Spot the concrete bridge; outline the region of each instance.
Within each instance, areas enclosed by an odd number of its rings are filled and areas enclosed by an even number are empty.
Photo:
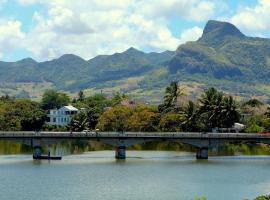
[[[70,141],[74,140],[78,141],[98,141],[115,146],[116,149],[115,154],[116,159],[126,159],[126,148],[136,144],[139,144],[152,141],[169,141],[191,145],[197,148],[197,153],[196,155],[197,159],[208,159],[208,150],[212,148],[217,148],[220,146],[230,143],[259,143],[270,144],[270,135],[264,134],[225,133],[202,133],[180,132],[71,132],[6,132],[0,131],[0,140],[7,140],[16,141],[31,146],[33,149],[33,158],[38,158],[42,155],[41,147],[44,146],[57,143],[63,141]]]

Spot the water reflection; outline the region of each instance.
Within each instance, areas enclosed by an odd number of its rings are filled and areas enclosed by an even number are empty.
[[[114,147],[98,142],[90,141],[92,142],[80,142],[82,141],[68,142],[67,141],[56,144],[48,146],[42,147],[43,154],[48,154],[49,150],[52,156],[58,155],[59,156],[64,156],[74,154],[81,154],[84,152],[95,151],[110,150],[114,150]],[[217,149],[213,149],[209,151],[209,156],[213,156],[246,155],[270,155],[270,149],[269,145],[261,144],[262,145],[248,144],[241,144],[235,145],[229,144],[226,146],[224,146]],[[135,145],[127,149],[130,150],[148,150],[171,151],[181,151],[194,153],[196,152],[196,148],[189,145],[180,144],[172,142],[150,142],[140,145]],[[29,146],[15,142],[11,141],[0,141],[0,154],[4,155],[25,154],[32,154],[32,150]]]

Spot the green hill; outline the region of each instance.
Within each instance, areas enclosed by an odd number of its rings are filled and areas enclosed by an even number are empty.
[[[246,36],[230,23],[210,20],[207,23],[204,29],[203,34],[197,41],[184,44],[179,46],[175,52],[171,51],[167,51],[160,53],[147,53],[131,48],[121,53],[116,53],[112,55],[101,55],[87,61],[75,55],[69,54],[64,55],[57,59],[40,63],[28,58],[15,62],[0,62],[0,95],[8,94],[20,97],[27,96],[25,97],[39,98],[43,91],[49,88],[53,88],[71,93],[75,93],[82,89],[89,93],[99,92],[102,91],[109,94],[117,91],[126,92],[134,98],[154,102],[158,102],[163,93],[164,87],[174,80],[178,80],[186,88],[187,92],[193,96],[197,95],[205,88],[212,86],[240,97],[244,98],[252,96],[256,96],[264,100],[269,101],[270,97],[270,39],[256,38]]]

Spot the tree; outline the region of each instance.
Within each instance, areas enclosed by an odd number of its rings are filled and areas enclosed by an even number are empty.
[[[36,108],[30,112],[30,115],[24,117],[21,122],[22,130],[29,131],[39,131],[42,127],[44,124],[46,120],[46,113],[42,110],[38,108]]]
[[[116,92],[113,96],[112,101],[113,105],[118,105],[124,100],[128,100],[129,99],[128,95],[124,94],[125,93]]]
[[[181,125],[184,120],[183,115],[176,113],[175,113],[169,112],[171,113],[167,113],[163,114],[161,118],[159,123],[159,127],[161,131],[167,131],[178,132],[183,130],[182,125]]]
[[[207,129],[209,129],[217,127],[223,127],[228,128],[232,126],[233,124],[239,120],[239,113],[235,100],[230,96],[226,97],[223,93],[218,91],[214,88],[210,88],[204,92],[199,100],[200,104],[200,108],[199,109],[198,114],[200,114],[201,119],[203,119]]]
[[[100,108],[96,107],[91,107],[93,108],[89,108],[86,113],[87,116],[88,126],[89,129],[95,129],[96,126],[100,117],[104,111],[103,109],[101,110]]]
[[[184,120],[183,120],[182,124],[184,131],[198,131],[199,127],[198,128],[199,120],[199,119],[196,106],[193,101],[189,101],[187,105],[184,108],[182,113],[183,117]]]
[[[40,107],[39,103],[31,101],[32,100],[26,99],[19,99],[15,100],[11,100],[3,102],[0,105],[0,129],[3,130],[10,130],[18,131],[22,130],[27,131],[40,130],[43,125],[45,122],[46,118],[46,114]]]
[[[218,127],[220,123],[219,124],[220,116],[220,112],[223,98],[223,94],[215,89],[216,88],[210,88],[204,92],[199,100],[200,105],[199,110],[200,117],[203,118],[204,121],[206,125],[206,128],[211,128]]]
[[[262,106],[265,104],[257,99],[251,99],[243,103],[243,106],[258,107]]]
[[[6,95],[0,97],[0,101],[8,101],[12,99],[9,95],[6,94]]]
[[[267,107],[267,111],[265,112],[265,116],[270,119],[270,107]]]
[[[171,82],[171,84],[166,88],[165,93],[164,99],[163,102],[159,107],[160,112],[168,112],[179,109],[178,108],[177,105],[177,100],[178,102],[179,97],[184,95],[183,89],[178,86],[178,82]]]
[[[204,196],[200,197],[196,197],[195,199],[192,200],[206,200],[208,199]]]
[[[220,115],[221,121],[222,126],[227,127],[231,127],[235,124],[234,123],[239,121],[240,117],[239,111],[238,110],[238,106],[232,96],[227,96],[229,97],[224,97],[222,103],[222,107]]]
[[[88,129],[95,129],[96,126],[100,117],[105,110],[107,108],[111,106],[112,105],[112,101],[107,98],[104,94],[95,94],[95,95],[88,97],[87,97],[82,101],[76,102],[75,106],[86,109],[85,110],[85,111],[87,118]]]
[[[156,131],[158,122],[157,121],[157,114],[154,112],[146,108],[146,109],[135,112],[133,114],[128,120],[128,124],[129,130],[134,131]]]
[[[246,127],[245,132],[250,133],[254,133],[263,132],[264,130],[263,125],[263,121],[261,116],[253,116],[249,118],[246,123]]]
[[[101,116],[98,122],[97,127],[99,129],[105,131],[124,131],[128,130],[128,120],[129,118],[132,114],[132,110],[130,107],[126,106],[116,106],[106,110]]]
[[[78,94],[78,101],[82,101],[86,98],[85,97],[84,93],[81,89]]]
[[[83,112],[80,112],[76,114],[72,119],[70,125],[71,130],[74,131],[82,131],[86,129],[88,129],[89,126],[87,114]]]
[[[261,195],[263,196],[259,196],[254,199],[255,200],[270,200],[270,195]]]
[[[69,104],[70,102],[70,98],[64,93],[57,92],[54,90],[47,90],[43,95],[41,102],[42,108],[45,110],[54,109],[58,108],[57,109],[61,107]]]

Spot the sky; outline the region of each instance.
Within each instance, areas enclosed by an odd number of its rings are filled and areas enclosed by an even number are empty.
[[[16,61],[28,57],[30,57],[38,61],[50,60],[59,57],[64,54],[75,54],[87,60],[101,54],[112,54],[116,52],[122,52],[131,47],[136,48],[145,52],[161,52],[167,50],[175,50],[179,45],[189,41],[196,41],[201,35],[204,27],[208,20],[212,19],[230,22],[237,26],[243,33],[249,36],[253,36],[270,38],[270,0],[0,0],[0,60],[5,61]]]

